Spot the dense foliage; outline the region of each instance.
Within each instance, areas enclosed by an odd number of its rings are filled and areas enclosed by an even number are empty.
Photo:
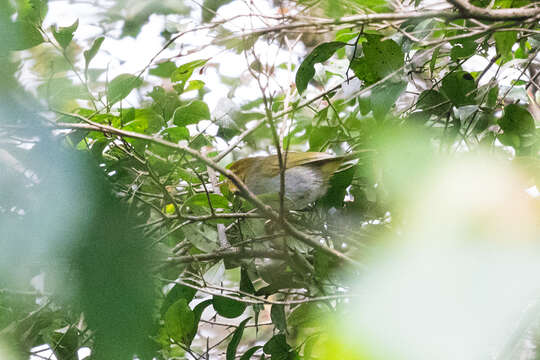
[[[194,2],[125,0],[84,2],[94,13],[87,19],[55,19],[48,14],[58,1],[34,0],[0,0],[0,70],[2,74],[0,101],[0,215],[0,359],[39,356],[45,343],[58,360],[76,359],[80,348],[90,348],[92,359],[240,358],[303,359],[330,357],[323,346],[329,323],[351,299],[351,279],[362,276],[370,250],[387,234],[398,233],[403,216],[399,204],[417,172],[438,154],[450,155],[485,148],[523,166],[533,186],[537,182],[539,136],[536,130],[540,39],[539,6],[524,0],[451,0],[447,2],[374,0],[267,2],[215,1]],[[226,167],[234,160],[254,154],[283,153],[290,150],[361,154],[356,164],[334,175],[327,195],[303,211],[281,211],[270,198],[254,198]],[[117,73],[123,62],[108,58],[107,42],[141,40],[151,24],[161,24],[160,50],[152,53],[141,47],[132,52],[147,63],[136,72]],[[234,195],[225,184],[227,180],[237,185],[244,196]],[[90,35],[81,31],[82,22],[94,26]],[[353,358],[345,350],[334,358]],[[233,77],[228,67],[242,68]]]

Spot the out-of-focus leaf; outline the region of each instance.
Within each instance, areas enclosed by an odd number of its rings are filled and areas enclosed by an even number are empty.
[[[282,304],[273,304],[271,308],[271,319],[276,328],[281,332],[285,333],[287,328],[285,311],[284,309],[284,305]]]
[[[107,96],[109,105],[112,105],[128,96],[132,90],[142,85],[142,80],[138,77],[131,74],[120,74],[108,83]]]
[[[240,360],[250,360],[254,353],[258,351],[258,350],[262,348],[262,346],[254,346],[246,351],[240,358]]]
[[[381,42],[382,36],[367,34],[366,36],[367,42],[362,42],[363,56],[351,61],[351,68],[355,73],[358,78],[364,81],[366,85],[372,84],[397,70],[404,65],[404,54],[399,45],[395,41],[388,39]]]
[[[384,83],[376,85],[373,89],[370,99],[373,114],[376,119],[383,119],[390,115],[393,107],[396,101],[406,88],[407,84],[405,81],[394,82],[392,81],[385,81]]]
[[[534,119],[528,110],[516,104],[510,104],[504,107],[503,116],[499,119],[499,124],[502,130],[506,133],[513,133],[521,135],[533,132],[535,129]]]
[[[207,209],[211,207],[215,210],[220,209],[229,209],[230,205],[229,201],[221,195],[217,194],[202,194],[196,194],[187,199],[182,206],[182,212],[187,212],[202,208]]]
[[[299,357],[296,353],[286,341],[286,336],[283,334],[276,334],[263,346],[263,350],[266,354],[271,355],[271,359],[290,360],[296,359]]]
[[[234,332],[232,338],[227,347],[226,354],[226,360],[234,360],[235,358],[237,349],[243,334],[246,323],[251,319],[251,317],[247,317],[249,318],[244,319],[238,326]]]
[[[202,120],[210,120],[210,112],[207,104],[200,100],[194,100],[188,104],[180,107],[176,109],[173,115],[173,121],[175,125],[181,126],[185,126],[191,124],[195,124]]]
[[[186,345],[190,346],[194,338],[197,333],[198,327],[199,322],[202,314],[205,309],[212,304],[212,301],[213,300],[209,299],[204,301],[197,304],[193,310],[194,317],[194,321],[193,326],[187,337],[187,341]]]
[[[450,54],[451,58],[455,61],[461,59],[467,58],[475,54],[477,46],[478,46],[474,40],[468,39],[467,40],[455,43],[452,48]]]
[[[446,113],[451,109],[451,105],[447,98],[435,90],[426,90],[420,94],[418,98],[417,105],[418,108],[423,110],[429,114],[440,116]]]
[[[319,151],[323,150],[323,146],[328,144],[328,142],[333,140],[337,134],[337,128],[333,127],[325,126],[317,126],[312,129],[309,139],[310,151]]]
[[[172,73],[170,77],[172,82],[186,82],[192,75],[194,70],[199,67],[203,66],[207,63],[209,59],[201,59],[199,60],[195,60],[185,64],[181,65],[175,70]]]
[[[300,305],[293,310],[287,319],[290,326],[293,327],[316,327],[321,325],[321,321],[324,321],[324,318],[329,315],[329,311],[325,308],[319,303],[306,303]]]
[[[220,260],[219,262],[215,264],[209,269],[203,275],[205,282],[212,284],[219,284],[223,279],[223,277],[225,273],[225,268],[223,260]]]
[[[366,8],[375,12],[388,12],[392,10],[387,0],[354,0],[355,3],[359,6],[363,8]]]
[[[185,298],[181,298],[168,308],[165,314],[164,320],[165,322],[165,326],[168,336],[177,342],[188,345],[189,343],[189,335],[195,325],[195,317],[193,312],[189,307]]]
[[[85,50],[83,54],[85,59],[85,69],[88,70],[91,60],[95,57],[101,46],[104,40],[103,36],[96,38],[92,44],[89,50]]]
[[[37,28],[32,23],[20,21],[13,22],[15,23],[0,24],[2,32],[2,41],[6,42],[4,46],[8,50],[15,50],[15,51],[28,49],[38,45],[44,42],[43,37]]]
[[[253,294],[255,293],[255,289],[249,277],[248,272],[245,266],[242,266],[241,271],[240,290],[247,293]]]
[[[303,93],[306,89],[309,82],[313,77],[315,73],[314,65],[325,61],[329,59],[336,51],[347,44],[343,42],[327,42],[329,43],[324,43],[316,47],[304,60],[298,69],[295,82],[299,93]]]
[[[181,140],[189,140],[190,136],[189,131],[186,127],[182,127],[178,126],[179,127],[170,127],[165,130],[166,138],[170,141],[176,143],[180,141]]]
[[[149,74],[152,75],[164,78],[169,78],[172,74],[177,68],[175,63],[171,61],[166,61],[158,64],[154,67],[149,70]]]
[[[476,88],[476,84],[473,77],[468,72],[462,71],[454,71],[443,78],[440,91],[444,95],[456,106],[461,106],[474,104],[474,94],[472,93]]]
[[[202,13],[202,19],[204,23],[210,22],[215,16],[216,15],[219,8],[231,2],[233,0],[204,0],[203,5],[202,7],[201,5]]]
[[[201,89],[205,86],[205,82],[200,80],[193,80],[189,81],[188,85],[185,89],[184,92],[192,91],[195,90],[199,90]]]
[[[196,290],[182,284],[175,284],[171,290],[167,294],[161,308],[161,314],[165,313],[169,308],[170,306],[180,299],[185,299],[188,305],[196,294]]]
[[[221,316],[228,318],[235,318],[243,314],[245,310],[247,305],[245,303],[230,298],[217,295],[213,295],[213,306],[217,313]]]
[[[518,34],[517,31],[499,31],[501,32],[496,32],[493,36],[495,40],[496,49],[498,54],[502,57],[503,60],[507,60],[512,58],[512,49],[513,45],[517,42],[517,38]]]
[[[61,27],[57,30],[56,27],[52,27],[52,32],[54,37],[62,48],[66,50],[67,46],[72,42],[74,32],[77,30],[79,24],[79,20],[77,19],[71,26],[65,27]]]

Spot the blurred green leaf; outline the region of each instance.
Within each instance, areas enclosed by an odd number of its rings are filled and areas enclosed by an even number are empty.
[[[172,73],[170,77],[172,82],[186,82],[192,75],[195,69],[205,65],[209,59],[200,59],[202,60],[197,60],[181,65],[175,70]]]
[[[3,34],[2,39],[6,42],[4,46],[8,50],[15,50],[15,51],[28,49],[38,45],[44,42],[43,37],[38,29],[32,23],[20,21],[17,21],[13,23],[2,23],[0,29]]]
[[[404,54],[399,45],[395,41],[388,39],[381,42],[382,36],[366,34],[367,42],[362,42],[363,56],[352,60],[350,65],[356,76],[360,79],[364,81],[366,85],[370,85],[392,73],[404,65]]]
[[[316,47],[304,60],[298,69],[295,82],[296,82],[297,89],[300,94],[305,91],[309,82],[315,74],[314,64],[321,63],[327,60],[339,49],[346,45],[346,43],[340,42],[327,42],[329,43],[324,43]]]
[[[319,303],[306,303],[300,305],[293,310],[290,314],[287,320],[289,325],[292,327],[315,327],[320,326],[321,322],[329,315],[329,311],[325,308]]]
[[[79,19],[77,19],[71,26],[67,27],[61,27],[58,29],[54,25],[51,30],[55,39],[56,39],[60,46],[64,49],[68,48],[67,47],[71,42],[72,41],[74,32],[77,30],[79,23]]]
[[[189,345],[189,335],[195,325],[195,316],[193,312],[189,307],[185,298],[181,298],[169,307],[165,314],[164,321],[165,319],[165,326],[168,336],[178,343]]]
[[[221,296],[215,295],[213,297],[213,306],[216,312],[221,316],[228,318],[235,318],[242,315],[245,310],[247,305],[243,302]]]
[[[516,44],[518,35],[517,31],[499,31],[493,35],[495,42],[497,53],[501,56],[503,60],[507,60],[512,59],[512,47]]]
[[[247,322],[251,319],[251,317],[247,317],[249,318],[244,319],[238,326],[234,332],[232,338],[227,347],[226,354],[226,360],[234,360],[236,356],[236,352],[244,331],[245,326]]]
[[[271,307],[271,311],[270,313],[272,322],[278,330],[280,332],[285,333],[287,329],[286,318],[285,312],[284,305],[280,304],[273,304]]]
[[[166,138],[170,141],[176,143],[177,143],[182,140],[189,140],[190,138],[189,130],[185,127],[170,127],[165,130]]]
[[[200,100],[194,100],[188,104],[180,107],[176,109],[173,115],[173,121],[175,125],[181,126],[185,126],[191,124],[195,124],[202,120],[209,120],[211,115],[208,107],[206,103]]]
[[[474,96],[473,92],[476,88],[476,84],[473,77],[467,72],[458,70],[451,73],[444,77],[442,81],[442,85],[440,91],[444,95],[456,106],[470,105],[474,103]]]
[[[126,97],[130,94],[132,90],[141,86],[143,81],[138,77],[130,74],[122,74],[119,75],[109,82],[107,90],[107,97],[109,105],[112,105],[120,101]]]
[[[417,107],[423,110],[429,114],[440,116],[447,113],[450,109],[451,105],[447,98],[437,91],[435,90],[425,90],[419,95],[417,103]]]
[[[177,68],[175,63],[171,61],[166,61],[158,64],[154,67],[149,70],[149,74],[152,75],[164,78],[170,78],[173,73]]]
[[[262,346],[254,346],[246,351],[240,358],[240,360],[250,360],[254,353],[258,351],[258,350],[262,348]]]
[[[502,117],[499,120],[499,124],[502,130],[506,133],[513,133],[519,135],[523,135],[529,133],[535,132],[535,125],[534,120],[532,116],[529,111],[522,107],[516,104],[510,104],[506,106],[505,105]]]
[[[96,38],[92,44],[89,50],[85,50],[83,54],[85,59],[85,70],[88,70],[91,60],[95,57],[101,46],[104,40],[103,36]]]
[[[284,334],[274,335],[263,347],[263,350],[266,354],[271,355],[271,359],[282,360],[288,360],[299,359],[298,355],[291,347],[286,341],[286,338]]]
[[[167,293],[167,294],[161,308],[161,313],[164,314],[169,308],[169,307],[180,299],[185,299],[187,304],[189,304],[196,294],[196,290],[182,284],[175,284]]]

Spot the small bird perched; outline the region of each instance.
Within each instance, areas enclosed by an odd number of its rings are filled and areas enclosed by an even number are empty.
[[[288,209],[298,210],[303,208],[325,195],[327,190],[329,181],[333,174],[338,171],[344,162],[358,157],[358,153],[354,153],[340,156],[334,156],[326,153],[316,152],[289,152],[284,154],[285,168],[285,198]],[[229,169],[237,175],[255,195],[272,194],[279,194],[280,188],[280,167],[277,155],[269,155],[244,158],[236,161],[229,165]],[[239,191],[232,182],[228,181],[228,187],[233,192]]]

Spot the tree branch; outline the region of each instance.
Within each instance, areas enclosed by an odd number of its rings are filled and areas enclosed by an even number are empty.
[[[465,0],[446,0],[458,9],[464,18],[473,18],[481,20],[497,21],[514,20],[524,20],[536,17],[540,15],[540,8],[518,8],[496,9],[487,9],[478,7],[471,4]]]
[[[346,255],[332,248],[326,246],[317,240],[295,228],[292,224],[285,220],[281,221],[279,213],[273,210],[270,206],[263,203],[242,181],[236,174],[229,170],[220,166],[209,158],[197,151],[186,146],[170,142],[160,138],[144,134],[118,129],[114,127],[94,122],[80,115],[56,111],[60,114],[74,118],[86,123],[87,124],[67,123],[56,123],[55,127],[66,129],[83,129],[91,131],[95,131],[144,140],[159,144],[180,151],[185,152],[209,166],[229,179],[237,188],[244,197],[259,209],[260,212],[270,219],[281,225],[284,231],[304,243],[332,257],[358,267],[363,267],[360,263]]]

